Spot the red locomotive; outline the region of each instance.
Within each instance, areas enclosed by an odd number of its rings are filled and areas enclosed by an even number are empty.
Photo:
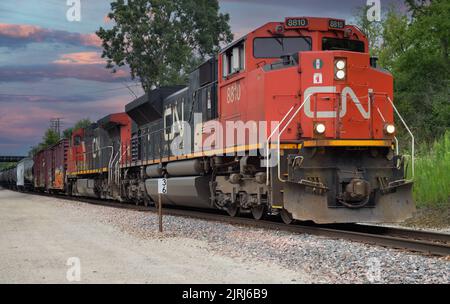
[[[295,220],[311,220],[318,223],[381,222],[400,222],[411,216],[415,208],[412,196],[412,182],[405,179],[404,160],[398,153],[395,135],[392,74],[376,67],[376,61],[368,54],[368,40],[357,27],[345,24],[344,20],[307,17],[293,17],[281,22],[268,23],[231,44],[190,74],[189,84],[184,86],[162,87],[149,92],[126,106],[125,113],[109,115],[87,129],[76,130],[71,137],[64,190],[70,195],[90,196],[146,204],[156,201],[158,194],[157,179],[167,177],[169,193],[163,199],[164,204],[222,209],[234,216],[250,211],[257,220],[268,214],[280,214],[287,224]]]

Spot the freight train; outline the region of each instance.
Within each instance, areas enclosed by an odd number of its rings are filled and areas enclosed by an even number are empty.
[[[74,131],[71,138],[34,155],[33,178],[27,177],[27,183],[37,191],[58,192],[73,196],[92,197],[148,205],[158,201],[158,178],[167,178],[168,193],[163,196],[163,204],[225,210],[232,217],[242,213],[251,213],[256,220],[270,214],[280,215],[286,224],[296,220],[324,223],[381,222],[400,222],[411,216],[416,208],[412,198],[412,182],[405,177],[406,158],[399,154],[394,115],[397,111],[393,102],[393,76],[377,66],[376,59],[370,57],[367,37],[356,27],[334,18],[293,17],[281,22],[270,22],[234,42],[192,72],[186,85],[161,87],[150,91],[125,106],[125,112],[108,115],[88,127]],[[14,186],[13,170],[0,174],[0,182]]]

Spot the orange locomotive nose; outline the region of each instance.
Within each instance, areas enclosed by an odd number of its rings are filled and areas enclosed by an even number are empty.
[[[392,138],[384,130],[387,123],[393,121],[393,108],[387,106],[387,96],[393,96],[393,80],[391,75],[370,66],[369,54],[344,51],[320,51],[318,52],[307,52],[301,53],[299,66],[301,77],[300,87],[303,92],[304,115],[300,117],[304,138],[366,139],[364,140]],[[325,134],[315,132],[314,127],[319,124],[327,127]]]

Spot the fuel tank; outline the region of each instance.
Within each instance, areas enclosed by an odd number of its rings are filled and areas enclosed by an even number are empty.
[[[92,179],[79,179],[76,181],[74,194],[75,196],[86,197],[90,197],[97,198],[98,196],[95,191],[95,181]]]
[[[183,161],[177,162],[172,162],[167,164],[166,169],[167,173],[171,176],[177,177],[186,176],[196,176],[200,175],[203,171],[203,164],[200,160],[196,159],[194,160]]]
[[[162,195],[162,200],[163,204],[178,206],[182,206],[204,208],[211,208],[209,184],[209,177],[205,176],[196,176],[192,177],[176,177],[167,179],[167,194]],[[147,193],[153,201],[158,202],[158,179],[147,179],[145,183]]]

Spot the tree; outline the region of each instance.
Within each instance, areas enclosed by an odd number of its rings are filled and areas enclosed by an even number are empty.
[[[30,157],[34,156],[35,154],[42,150],[52,146],[56,144],[60,141],[60,137],[58,133],[53,130],[55,129],[49,128],[45,133],[42,139],[42,142],[40,143],[36,146],[32,147],[28,154],[29,154]]]
[[[395,7],[391,7],[387,13],[383,21],[382,42],[379,53],[380,65],[388,70],[392,71],[397,60],[401,55],[405,53],[411,43],[411,39],[409,31],[409,24],[407,16],[398,13]]]
[[[102,56],[108,60],[107,68],[113,69],[113,72],[126,65],[130,66],[132,78],[138,77],[144,89],[148,91],[156,86],[185,83],[187,78],[187,73],[202,60],[216,53],[220,48],[221,43],[228,43],[232,41],[232,35],[228,23],[230,19],[228,14],[219,13],[219,5],[217,0],[117,0],[111,3],[111,10],[108,17],[116,23],[111,30],[100,28],[96,34],[102,39],[104,50]]]
[[[50,129],[52,128],[48,129],[44,135],[42,144],[46,147],[49,147],[54,145],[59,142],[60,138],[59,134],[52,129]]]
[[[73,126],[75,127],[67,128],[67,129],[63,131],[63,138],[68,139],[69,139],[72,137],[72,133],[75,129],[76,130],[83,128],[86,128],[92,124],[92,123],[89,118],[85,118],[85,119],[80,120]]]
[[[448,50],[448,40],[450,36],[450,2],[445,0],[435,0],[429,4],[419,3],[415,2],[413,17],[409,21],[407,16],[391,11],[384,25],[383,42],[383,49],[381,53],[381,61],[394,74],[395,84],[396,102],[410,124],[419,141],[424,142],[430,142],[439,137],[450,127],[450,98],[449,94],[450,80],[450,68]]]
[[[383,27],[381,22],[373,21],[369,21],[367,17],[367,13],[370,6],[364,6],[358,8],[355,12],[354,17],[352,23],[358,26],[366,36],[369,42],[369,51],[372,56],[378,56],[380,48],[382,41],[383,31]]]
[[[432,0],[405,0],[405,2],[410,12],[412,13],[413,17],[417,17],[418,15],[422,13],[422,12],[426,7],[430,5],[431,1]]]

